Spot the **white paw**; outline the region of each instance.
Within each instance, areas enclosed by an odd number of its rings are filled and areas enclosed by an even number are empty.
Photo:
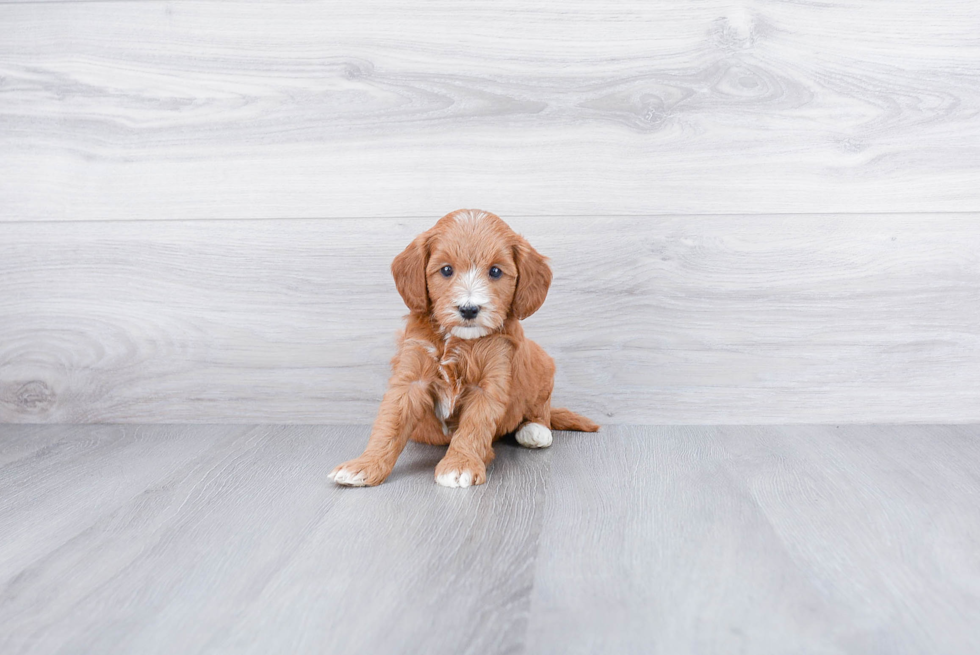
[[[539,423],[527,423],[516,432],[516,439],[520,445],[529,448],[544,448],[549,447],[552,443],[552,433],[549,428]]]
[[[440,486],[455,488],[472,486],[473,476],[471,472],[467,470],[462,471],[454,470],[449,472],[436,476],[436,481]]]
[[[330,473],[328,477],[338,484],[345,486],[366,486],[366,476],[364,471],[355,472],[345,468],[342,468],[334,472]]]

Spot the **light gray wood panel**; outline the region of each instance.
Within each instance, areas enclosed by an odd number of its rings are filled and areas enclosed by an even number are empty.
[[[30,558],[14,567],[0,563],[0,644],[4,653],[85,652],[114,653],[280,652],[301,653],[397,652],[410,643],[416,653],[519,653],[523,635],[550,455],[502,445],[486,486],[461,494],[435,486],[432,470],[445,449],[411,444],[385,487],[354,492],[331,484],[325,475],[334,465],[359,453],[367,438],[368,428],[255,427],[228,440],[225,427],[115,428],[151,431],[159,443],[174,446],[193,438],[202,455],[178,464],[157,457],[153,480],[119,507],[103,506],[101,515],[79,527],[66,524],[65,510],[35,514],[27,501],[48,482],[30,478],[16,486],[0,476],[0,497],[18,491],[8,510],[23,526],[40,522],[63,530],[61,543],[2,545]],[[127,467],[140,459],[118,448],[96,465],[90,460],[73,463],[73,468]],[[62,484],[61,498],[100,502]],[[9,426],[0,428],[0,440],[17,432]]]
[[[329,652],[510,653],[522,652],[538,538],[550,469],[550,452],[531,453],[513,443],[499,444],[488,482],[472,496],[435,488],[434,468],[446,449],[412,443],[386,484],[365,494],[345,492],[326,520],[266,586],[260,598],[228,624],[210,645],[220,651],[264,653],[280,650],[295,652]],[[335,462],[359,454],[368,437],[366,428]]]
[[[607,429],[596,438],[569,437],[556,442],[547,507],[540,542],[527,643],[527,653],[641,652],[646,653],[970,653],[980,649],[980,562],[976,555],[980,534],[980,483],[974,469],[980,455],[977,427],[825,426],[821,427],[629,428]]]
[[[161,469],[186,464],[201,455],[208,443],[196,438],[193,431],[163,427],[155,428],[112,426],[48,427],[31,438],[37,447],[29,450],[24,448],[18,457],[5,457],[0,473],[6,491],[0,495],[0,570],[0,584],[19,584],[10,577],[36,560],[39,553],[57,549],[77,534],[158,482]],[[217,426],[210,431],[213,439],[239,435],[243,430],[236,426]],[[22,440],[9,436],[11,428],[5,426],[0,433],[2,442],[24,445]],[[5,445],[2,452],[7,455],[10,451]]]
[[[865,216],[512,218],[511,223],[552,260],[556,275],[548,302],[526,322],[526,331],[558,360],[555,403],[585,412],[602,423],[969,422],[980,418],[980,216]],[[299,220],[4,224],[0,235],[0,422],[370,422],[382,395],[404,307],[389,274],[389,261],[431,221]]]
[[[29,435],[47,444],[63,443],[58,462],[41,452],[0,468],[0,650],[7,655],[56,653],[341,653],[364,652],[484,653],[877,653],[972,653],[980,649],[980,566],[976,546],[980,541],[980,426],[613,427],[594,434],[557,433],[553,448],[536,452],[501,442],[486,487],[447,490],[433,483],[433,468],[445,449],[410,444],[388,482],[375,489],[340,489],[325,478],[332,465],[361,451],[368,427],[278,426],[2,426],[0,449]],[[115,502],[106,502],[107,471],[140,471]],[[53,536],[29,541],[6,538],[28,532]],[[185,450],[184,458],[159,455]]]
[[[768,0],[605,4],[582,0],[528,4],[520,0],[479,4],[356,2],[133,2],[0,5],[0,220],[22,220],[436,216],[458,207],[479,206],[510,214],[543,215],[795,212],[978,211],[980,162],[980,5],[972,0],[791,3]]]

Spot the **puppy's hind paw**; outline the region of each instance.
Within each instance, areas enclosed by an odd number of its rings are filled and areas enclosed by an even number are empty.
[[[551,430],[543,424],[530,422],[523,425],[516,433],[515,437],[519,444],[528,448],[546,448],[552,445],[553,438]]]

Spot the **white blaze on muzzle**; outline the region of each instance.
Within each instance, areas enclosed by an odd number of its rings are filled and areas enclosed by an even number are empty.
[[[477,268],[473,268],[459,275],[453,289],[454,293],[453,299],[458,312],[459,307],[470,306],[479,308],[479,313],[473,320],[475,325],[453,327],[451,331],[454,336],[464,339],[473,339],[483,337],[494,327],[487,322],[491,320],[490,314],[494,308],[490,301],[489,284],[483,270]]]
[[[475,306],[483,310],[490,302],[488,283],[481,270],[473,268],[460,275],[458,280],[454,286],[454,301],[457,307],[468,306]]]

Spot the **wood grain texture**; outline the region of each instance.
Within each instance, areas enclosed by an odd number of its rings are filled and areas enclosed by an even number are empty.
[[[522,0],[467,5],[465,12],[455,2],[276,2],[133,2],[0,5],[0,220],[176,219],[436,216],[459,207],[478,206],[513,215],[830,212],[980,211],[980,39],[980,4],[971,0],[793,3],[770,0],[599,4],[585,0],[528,3]]]
[[[2,558],[5,566],[15,569],[28,565],[36,559],[38,551],[53,550],[65,544],[66,534],[75,535],[103,516],[130,501],[133,496],[157,484],[170,467],[182,466],[200,456],[209,443],[195,438],[195,431],[165,427],[81,426],[73,428],[47,427],[30,436],[30,448],[3,464],[0,474],[8,491],[0,502],[0,534],[4,534]],[[211,440],[238,438],[244,430],[240,426],[214,426],[210,432]],[[8,429],[4,429],[4,442],[8,442]],[[23,521],[25,514],[38,520]],[[0,582],[10,582],[9,578],[0,578]]]
[[[752,653],[929,654],[972,653],[980,649],[980,559],[980,484],[975,465],[980,455],[978,426],[618,427],[592,435],[558,433],[553,448],[536,452],[501,442],[486,486],[461,490],[436,486],[432,471],[444,449],[411,443],[388,482],[375,489],[339,489],[325,478],[332,465],[360,452],[368,427],[272,426],[14,426],[0,426],[0,454],[28,439],[40,446],[0,465],[0,650],[7,655],[62,653],[453,653]]]
[[[556,276],[548,301],[526,324],[526,331],[558,360],[555,403],[584,412],[602,423],[980,422],[980,216],[876,216],[507,218],[551,259]],[[388,270],[391,259],[431,221],[353,220],[194,221],[4,224],[0,234],[0,422],[199,422],[364,423],[374,420],[404,309]]]
[[[606,431],[600,439],[568,438],[557,442],[539,551],[527,644],[528,653],[642,652],[647,653],[970,653],[980,648],[980,595],[980,562],[976,555],[980,534],[980,487],[974,465],[980,455],[977,427],[822,426],[802,427],[623,428]]]
[[[523,637],[550,455],[502,445],[495,468],[506,472],[468,495],[436,487],[432,473],[443,449],[412,444],[384,487],[355,493],[331,484],[325,475],[335,464],[357,454],[367,438],[368,428],[276,427],[238,428],[232,439],[228,427],[111,427],[133,440],[137,430],[152,435],[154,443],[137,440],[143,449],[108,447],[98,462],[81,454],[60,464],[68,475],[59,477],[45,455],[26,455],[14,467],[28,476],[14,481],[0,468],[0,520],[9,534],[42,528],[60,539],[0,543],[0,648],[4,653],[85,652],[114,653],[280,652],[303,653],[397,652],[409,644],[425,653],[518,653]],[[80,472],[96,478],[103,469],[134,469],[155,461],[153,472],[114,504],[69,483]],[[110,427],[60,427],[61,437],[86,443]],[[179,462],[153,456],[152,449],[185,449],[190,441],[194,448]],[[0,443],[18,436],[17,428],[0,427]],[[60,499],[39,511],[34,496]],[[91,510],[83,519],[75,515],[80,502]]]

